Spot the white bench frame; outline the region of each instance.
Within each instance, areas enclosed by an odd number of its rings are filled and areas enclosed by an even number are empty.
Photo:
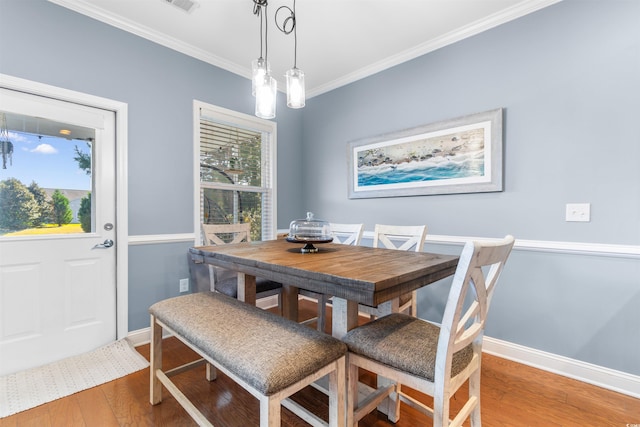
[[[151,314],[151,333],[152,339],[150,357],[150,401],[152,405],[162,402],[162,385],[166,388],[169,392],[186,411],[200,426],[214,426],[211,422],[194,406],[170,379],[170,377],[207,363],[206,376],[207,380],[212,381],[216,379],[216,368],[222,372],[258,399],[260,403],[260,427],[281,427],[281,405],[285,407],[313,426],[323,426],[336,427],[345,425],[346,415],[346,355],[322,368],[313,374],[304,378],[282,390],[269,396],[264,395],[235,374],[221,365],[160,321],[155,316]],[[289,398],[292,395],[326,375],[329,375],[329,423],[326,422]],[[162,371],[162,341],[163,329],[170,333],[203,358],[167,371]]]

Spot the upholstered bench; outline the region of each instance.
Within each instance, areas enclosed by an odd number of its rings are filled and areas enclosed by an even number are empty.
[[[185,396],[168,377],[207,362],[207,379],[215,380],[216,368],[239,384],[260,401],[260,427],[280,426],[281,405],[285,406],[306,421],[314,425],[343,426],[345,419],[345,364],[346,346],[335,338],[219,293],[204,292],[180,296],[158,302],[150,307],[152,340],[151,346],[150,385],[150,402],[155,405],[161,402],[163,385],[199,425],[212,425],[204,416]],[[324,421],[288,397],[325,375],[329,375],[329,424]],[[162,338],[164,328],[200,355],[204,359],[164,372],[162,370]]]

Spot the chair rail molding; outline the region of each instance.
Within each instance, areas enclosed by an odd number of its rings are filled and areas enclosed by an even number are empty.
[[[180,233],[178,234],[147,235],[129,236],[128,240],[128,244],[131,246],[139,245],[158,244],[168,243],[191,242],[195,244],[196,238],[195,233]]]
[[[575,242],[547,241],[529,240],[520,239],[516,238],[514,249],[539,252],[573,254],[611,257],[634,258],[640,259],[640,245],[624,245],[597,243]],[[481,237],[472,237],[437,235],[427,235],[426,239],[426,243],[431,244],[456,244],[463,245],[466,241],[479,239],[486,240],[491,240],[491,238]],[[373,238],[373,233],[369,233],[369,237]]]
[[[546,241],[520,239],[516,238],[514,250],[583,255],[640,259],[640,245],[627,245],[581,242]],[[176,234],[148,235],[139,235],[129,236],[128,240],[129,246],[138,245],[184,242],[196,242],[196,233],[178,233]],[[427,234],[425,244],[459,245],[463,246],[468,240],[493,240],[487,237],[468,236],[434,235]],[[370,240],[373,238],[373,231],[365,231],[362,238]],[[278,229],[278,234],[288,234],[288,229]]]

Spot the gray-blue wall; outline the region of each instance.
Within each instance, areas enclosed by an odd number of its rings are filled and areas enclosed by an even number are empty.
[[[555,5],[359,81],[309,100],[304,111],[304,206],[321,218],[336,222],[365,222],[365,230],[372,230],[375,223],[402,224],[427,224],[430,235],[489,237],[501,237],[506,234],[540,243],[544,250],[515,249],[495,296],[486,332],[488,336],[540,350],[639,375],[640,334],[635,331],[640,323],[640,261],[636,257],[558,253],[551,249],[557,241],[627,245],[640,245],[640,34],[640,1],[589,1],[565,0]],[[347,142],[493,109],[504,107],[504,192],[349,200],[347,196]],[[446,282],[419,291],[419,315],[436,320],[441,316],[447,288]],[[565,203],[591,203],[590,223],[565,222]],[[426,250],[459,253],[460,246],[428,245]]]
[[[193,233],[193,103],[194,99],[248,114],[253,114],[254,100],[250,93],[250,80],[241,77],[43,0],[0,0],[0,73],[128,103],[128,179],[129,235],[136,236]],[[129,271],[129,331],[149,327],[148,306],[160,298],[177,295],[179,278],[189,277],[185,258],[181,256],[172,262],[166,259],[177,255],[176,243],[132,246],[130,250]],[[285,218],[299,217],[302,189],[299,184],[302,128],[301,110],[287,109],[285,97],[281,94],[278,101],[277,131],[278,137],[278,173],[278,214]],[[177,268],[167,270],[164,266],[168,264]]]
[[[640,111],[640,3],[636,0],[565,1],[360,81],[308,100],[305,110],[288,110],[281,96],[278,107],[278,228],[283,228],[310,209],[320,218],[338,222],[364,222],[369,232],[375,223],[427,224],[431,235],[498,237],[508,233],[552,247],[554,242],[571,242],[640,245],[640,137],[637,126]],[[129,232],[133,236],[193,233],[192,166],[192,99],[196,99],[252,115],[253,102],[245,79],[42,0],[0,0],[0,73],[126,102],[129,106]],[[493,304],[486,335],[640,376],[640,335],[635,332],[640,321],[640,263],[637,258],[522,249],[513,252]],[[500,107],[504,108],[505,192],[495,193],[351,200],[347,199],[346,142]],[[147,307],[156,300],[177,294],[177,281],[188,273],[183,256],[189,242],[131,246],[129,260],[129,330],[148,327]],[[447,288],[446,281],[420,291],[420,314],[437,320]],[[588,223],[564,222],[565,203],[591,202],[593,219]],[[426,250],[459,253],[458,245],[432,244]]]

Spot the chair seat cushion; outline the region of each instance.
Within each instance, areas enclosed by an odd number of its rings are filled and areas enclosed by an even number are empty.
[[[417,318],[399,313],[393,313],[351,330],[343,339],[351,352],[356,353],[403,371],[425,378],[430,381],[434,381],[435,361],[440,330],[438,326]],[[471,361],[473,357],[472,345],[469,345],[453,355],[451,376],[453,377],[463,370]]]
[[[221,293],[233,298],[237,298],[238,288],[237,281],[237,277],[230,277],[215,283],[215,290]],[[282,288],[282,284],[277,282],[272,281],[264,278],[256,277],[256,294],[260,294],[269,291],[273,291],[277,289]]]

